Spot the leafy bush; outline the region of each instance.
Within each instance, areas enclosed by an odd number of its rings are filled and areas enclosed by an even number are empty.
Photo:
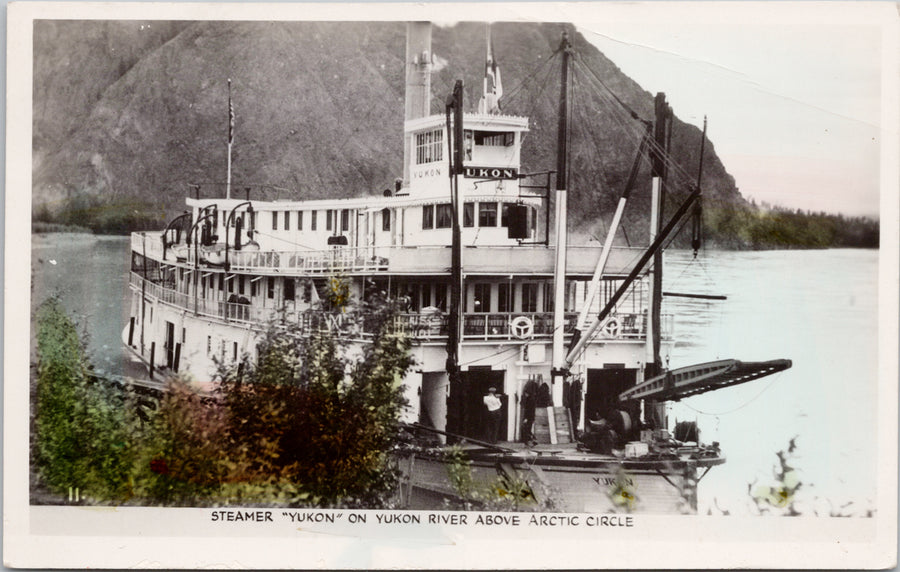
[[[37,337],[37,357],[36,396],[34,406],[33,459],[40,482],[57,494],[64,494],[71,488],[81,489],[82,494],[100,500],[125,500],[132,494],[129,476],[135,452],[132,441],[140,426],[133,412],[133,394],[115,391],[94,380],[76,326],[67,316],[58,299],[52,297],[38,308],[35,318]]]

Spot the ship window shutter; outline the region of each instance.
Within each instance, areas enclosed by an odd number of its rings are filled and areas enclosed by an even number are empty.
[[[389,208],[385,208],[381,211],[382,221],[382,231],[391,231],[391,212]]]
[[[285,210],[284,215],[284,230],[286,231],[290,230],[290,212]]]
[[[524,205],[508,205],[508,224],[504,223],[503,226],[508,226],[508,238],[513,239],[524,239],[528,238],[528,207]],[[503,209],[505,214],[507,209]]]
[[[430,229],[434,228],[434,205],[423,205],[422,222],[422,229]]]
[[[475,203],[471,202],[466,202],[468,203],[464,203],[463,216],[463,227],[474,227],[474,221]]]
[[[451,228],[453,217],[452,205],[448,204],[441,204],[436,206],[436,228]]]

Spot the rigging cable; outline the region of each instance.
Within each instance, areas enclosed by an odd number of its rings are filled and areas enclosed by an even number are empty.
[[[717,413],[703,411],[695,408],[689,405],[685,402],[680,403],[695,412],[703,415],[716,416],[726,415],[738,411],[749,405],[772,387],[782,374],[778,372],[773,378],[766,387],[761,390],[761,391],[741,405],[733,409],[722,412],[715,412]]]

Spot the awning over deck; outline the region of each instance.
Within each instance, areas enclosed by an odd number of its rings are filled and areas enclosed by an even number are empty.
[[[791,360],[781,359],[762,362],[745,362],[729,359],[689,366],[669,371],[646,381],[621,393],[618,397],[620,401],[635,399],[675,400],[751,381],[786,370],[792,366]]]

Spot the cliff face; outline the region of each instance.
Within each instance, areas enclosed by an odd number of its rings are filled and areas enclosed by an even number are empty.
[[[85,196],[102,205],[126,205],[135,213],[162,221],[180,210],[191,183],[225,182],[228,126],[227,77],[232,79],[236,123],[233,156],[233,186],[270,184],[269,198],[321,198],[379,194],[401,175],[405,25],[398,23],[250,22],[39,22],[35,23],[33,174],[33,191],[35,208],[55,211]],[[622,108],[599,88],[600,80],[643,119],[653,119],[653,97],[625,75],[572,28],[568,27],[576,54],[571,142],[570,209],[575,221],[590,231],[612,210],[624,186],[639,142],[640,123],[622,120]],[[555,24],[496,24],[493,29],[494,48],[503,76],[503,112],[530,116],[531,129],[523,149],[523,171],[555,169],[558,58],[547,63],[557,48],[563,26]],[[432,111],[440,113],[456,79],[464,79],[468,104],[473,109],[480,95],[484,66],[484,25],[464,22],[451,28],[434,28],[433,50],[439,62],[432,79]],[[704,192],[711,201],[728,205],[745,204],[709,143],[704,164]],[[696,173],[700,131],[676,121],[672,139],[675,158],[689,172]],[[626,221],[637,226],[645,216],[648,199],[646,166]]]

